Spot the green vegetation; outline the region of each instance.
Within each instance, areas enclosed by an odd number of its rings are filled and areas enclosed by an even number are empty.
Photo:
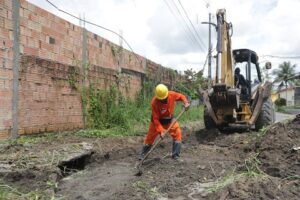
[[[43,200],[48,199],[55,200],[64,199],[61,197],[57,197],[54,193],[50,194],[49,191],[41,191],[37,190],[26,193],[24,193],[13,187],[5,184],[1,179],[0,182],[0,199],[10,200]]]
[[[208,187],[208,193],[212,193],[216,192],[233,183],[241,178],[242,178],[243,175],[241,174],[236,174],[234,171],[230,173],[224,177],[220,180],[216,181],[209,189]]]
[[[257,137],[256,136],[255,141],[257,138],[258,136],[258,138],[262,137],[267,134],[268,131],[273,124],[266,126],[264,126],[260,129],[256,135]]]
[[[275,108],[276,112],[287,113],[285,109],[285,106],[276,106]]]
[[[44,134],[30,135],[22,136],[16,139],[12,139],[1,141],[0,140],[0,144],[18,145],[19,144],[23,145],[30,144],[37,144],[43,142],[52,143],[50,142],[55,141],[61,137],[64,137],[60,134],[54,133],[46,133]]]
[[[289,78],[294,76],[295,74],[295,70],[297,66],[298,65],[294,64],[292,66],[291,62],[288,62],[284,61],[283,63],[279,65],[279,69],[272,70],[274,71],[272,73],[275,77],[275,81],[273,82],[281,82],[280,86],[286,85],[288,81],[291,84],[297,84],[297,80],[296,79],[286,80]]]
[[[89,92],[88,101],[87,111],[88,115],[88,129],[77,132],[76,134],[81,136],[90,137],[98,137],[119,136],[140,135],[144,135],[148,128],[151,116],[151,97],[145,97],[139,94],[135,101],[125,99],[120,95],[116,89],[112,88],[108,91],[96,90],[93,92]],[[189,111],[184,114],[180,121],[181,122],[194,121],[201,120],[203,116],[203,105],[198,107],[191,107]],[[178,103],[175,109],[175,115],[179,113],[182,108],[181,103]]]
[[[80,136],[91,137],[127,136],[134,135],[144,135],[147,131],[151,116],[151,100],[156,83],[152,81],[146,81],[134,100],[129,99],[125,99],[119,90],[117,85],[112,85],[109,89],[105,90],[97,89],[91,84],[87,87],[82,87],[82,100],[84,111],[86,118],[86,129],[75,133]],[[184,122],[202,120],[203,106],[198,107],[193,107],[179,120]],[[175,109],[175,116],[179,113],[182,108],[180,102]],[[184,91],[179,91],[186,95],[191,91],[187,89]],[[174,86],[178,88],[179,83]]]
[[[155,185],[155,187],[151,187],[148,183],[141,181],[135,181],[137,182],[133,183],[133,187],[137,189],[145,191],[147,195],[148,195],[152,198],[150,199],[157,199],[162,196],[161,195],[158,191],[158,189]]]
[[[79,74],[79,69],[75,67],[71,66],[69,69],[67,78],[68,80],[68,82],[71,88],[73,89],[77,89],[78,85],[80,75],[79,77],[80,72]]]
[[[255,153],[257,154],[254,154],[247,159],[245,161],[245,166],[247,170],[248,171],[244,172],[245,176],[250,177],[255,177],[266,176],[266,175],[259,167],[259,166],[261,163],[259,159],[258,158],[259,153]]]
[[[192,99],[198,99],[199,97],[198,91],[200,86],[203,88],[207,88],[207,81],[203,76],[203,71],[196,72],[191,69],[187,69],[189,70],[184,71],[184,78],[185,80],[181,83],[179,83],[174,86],[174,90],[182,93],[186,95]]]
[[[242,173],[236,173],[235,170],[234,170],[226,176],[220,180],[219,180],[212,185],[213,186],[209,188],[208,191],[210,193],[216,192],[233,183],[239,180],[244,179],[252,179],[250,178],[261,179],[266,178],[267,176],[259,167],[260,163],[261,164],[258,158],[257,159],[258,153],[257,153],[251,156],[247,159],[245,161],[244,168],[245,166],[246,170],[241,172]]]
[[[279,99],[276,99],[274,103],[275,103],[275,105],[279,107],[282,106],[286,106],[286,99],[282,98],[277,98]]]

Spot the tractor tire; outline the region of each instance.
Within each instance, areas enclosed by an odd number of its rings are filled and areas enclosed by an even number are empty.
[[[275,119],[275,113],[273,104],[270,98],[264,102],[262,108],[262,109],[256,121],[255,126],[255,130],[257,131],[264,127],[265,126],[267,126],[273,123],[274,123]]]
[[[216,125],[214,121],[211,117],[208,112],[208,110],[205,106],[204,113],[204,122],[205,128],[209,130],[210,129],[216,128]]]

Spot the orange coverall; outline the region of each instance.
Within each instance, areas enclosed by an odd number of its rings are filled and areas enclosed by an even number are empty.
[[[151,145],[154,143],[155,139],[158,135],[159,134],[161,134],[170,126],[171,122],[165,125],[161,124],[160,119],[165,118],[169,118],[173,117],[175,104],[176,101],[182,101],[184,105],[185,104],[189,103],[188,102],[185,96],[179,93],[173,91],[169,91],[168,93],[167,102],[165,103],[159,100],[155,97],[154,96],[151,102],[152,112],[152,117],[148,132],[144,141],[145,146],[146,145]],[[181,141],[182,138],[181,131],[180,127],[178,122],[175,122],[175,123],[169,132],[172,137],[174,141]]]

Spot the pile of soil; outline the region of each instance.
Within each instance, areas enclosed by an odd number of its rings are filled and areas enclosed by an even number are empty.
[[[300,178],[300,152],[292,149],[300,146],[300,114],[294,119],[287,123],[283,123],[279,122],[273,125],[255,144],[254,150],[259,153],[258,159],[262,162],[261,166],[262,170],[271,176],[288,179],[292,179],[296,177]]]
[[[258,154],[257,158],[260,163],[258,166],[262,172],[262,175],[255,177],[244,177],[234,182],[216,193],[209,196],[209,199],[289,199],[300,199],[300,150],[295,150],[295,147],[300,147],[300,114],[294,119],[286,123],[282,122],[279,122],[273,125],[264,133],[254,133],[259,135],[250,144],[243,147],[244,151],[250,155],[254,153]]]

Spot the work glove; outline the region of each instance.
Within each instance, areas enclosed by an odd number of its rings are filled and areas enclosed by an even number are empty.
[[[190,106],[190,105],[191,104],[187,103],[183,105],[183,108],[186,110],[184,111],[188,111]]]
[[[165,130],[159,134],[161,139],[163,139],[164,138],[166,134],[166,130]]]

